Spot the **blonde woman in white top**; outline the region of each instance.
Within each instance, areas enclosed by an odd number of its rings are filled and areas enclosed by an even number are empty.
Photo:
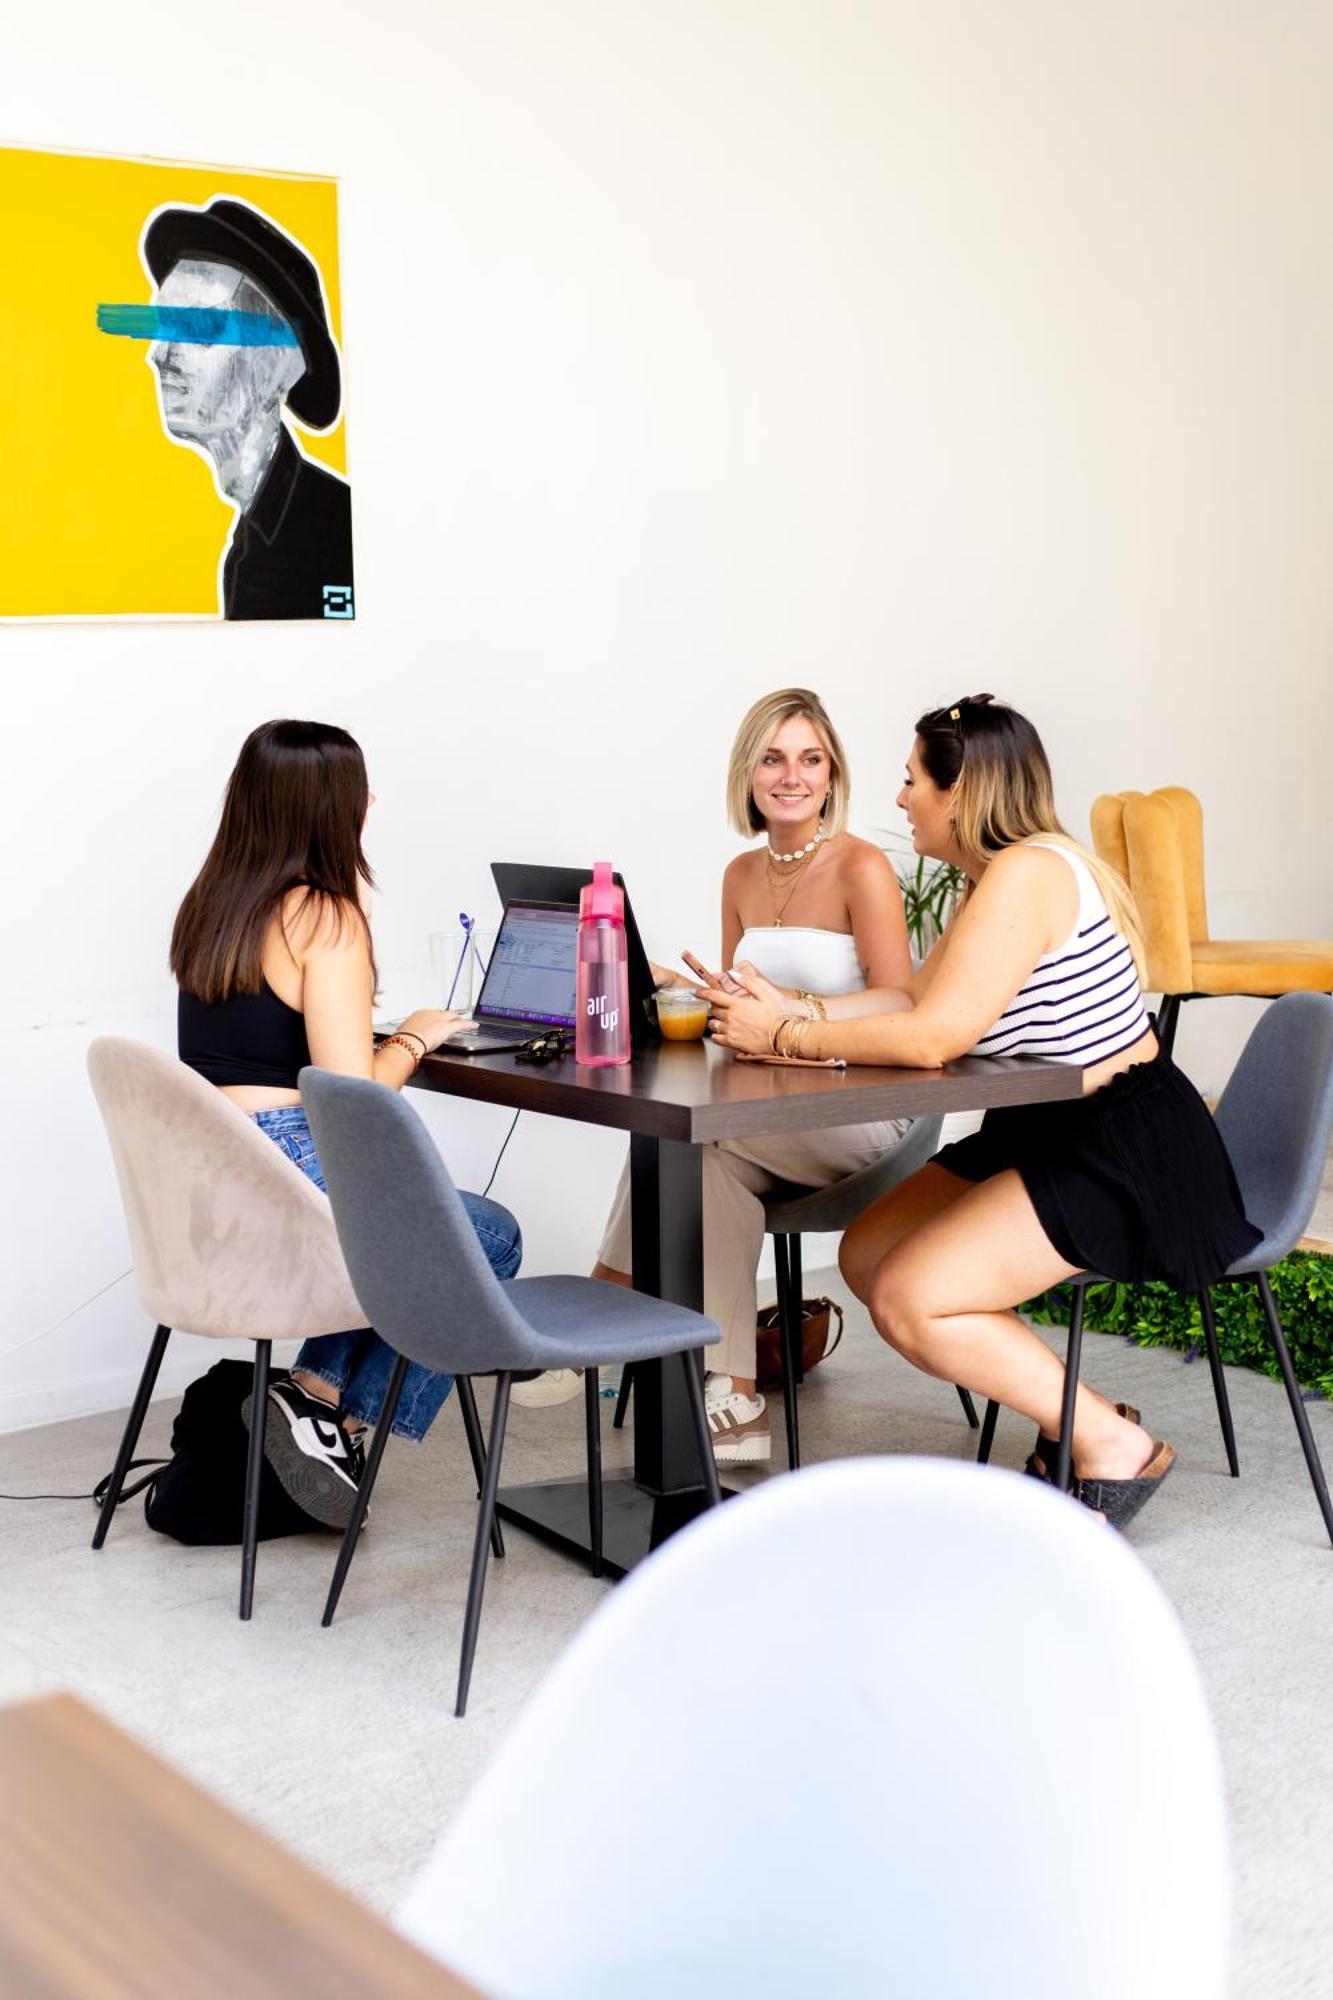
[[[881,850],[846,831],[849,784],[847,760],[836,731],[816,693],[792,687],[767,695],[753,706],[740,726],[731,754],[727,792],[729,818],[738,833],[765,838],[728,864],[722,883],[722,964],[743,958],[793,994],[820,995],[905,984],[911,970],[908,939],[898,878]],[[756,1387],[756,1270],[764,1234],[763,1195],[782,1182],[816,1189],[856,1172],[900,1142],[908,1122],[896,1120],[776,1138],[724,1142],[703,1148],[704,1310],[724,1329],[721,1345],[710,1350],[707,1401],[716,1457],[723,1463],[756,1463],[768,1460],[771,1448],[767,1403]],[[630,1283],[630,1210],[628,1171],[624,1172],[593,1275],[612,1282]]]

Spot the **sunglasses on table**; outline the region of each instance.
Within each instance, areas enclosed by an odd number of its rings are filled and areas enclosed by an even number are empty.
[[[571,1030],[554,1029],[535,1037],[520,1047],[515,1053],[515,1062],[541,1066],[560,1059],[572,1051],[574,1038]]]

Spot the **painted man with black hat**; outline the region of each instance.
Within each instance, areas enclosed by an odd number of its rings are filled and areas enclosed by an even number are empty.
[[[312,430],[327,430],[337,419],[341,403],[340,363],[328,323],[319,271],[303,249],[259,210],[242,201],[218,198],[202,209],[176,205],[158,211],[145,231],[141,253],[158,288],[154,305],[159,330],[147,357],[157,374],[162,420],[170,436],[199,450],[211,461],[218,490],[238,511],[219,574],[221,609],[226,620],[352,617],[353,611],[350,489],[345,481],[303,456],[282,416],[285,407]]]

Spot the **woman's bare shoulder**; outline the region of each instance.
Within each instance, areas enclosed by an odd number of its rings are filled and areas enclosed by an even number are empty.
[[[844,832],[833,855],[846,879],[863,887],[885,883],[896,884],[896,874],[885,852],[869,840]]]
[[[760,874],[763,867],[763,849],[747,849],[734,856],[725,868],[722,880],[723,892],[737,890]]]
[[[1069,934],[1079,907],[1078,885],[1072,870],[1057,851],[1020,841],[1000,851],[986,866],[969,901],[979,923],[1019,921],[1042,923],[1047,934],[1043,949],[1052,949]]]
[[[1003,885],[1008,889],[1020,884],[1029,892],[1044,886],[1055,892],[1073,881],[1073,870],[1052,848],[1022,841],[1004,848],[991,859],[982,875],[979,890],[989,882],[993,885]]]
[[[358,905],[350,899],[325,893],[313,894],[299,886],[286,892],[281,909],[279,930],[294,958],[301,963],[314,954],[336,951],[364,952],[368,948],[365,919]]]

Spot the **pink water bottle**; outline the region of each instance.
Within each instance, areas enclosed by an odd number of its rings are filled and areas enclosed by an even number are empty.
[[[575,1061],[588,1067],[629,1063],[631,1058],[627,958],[623,891],[614,884],[612,864],[598,861],[594,868],[593,881],[581,889],[577,957],[577,1003],[575,1037]]]

